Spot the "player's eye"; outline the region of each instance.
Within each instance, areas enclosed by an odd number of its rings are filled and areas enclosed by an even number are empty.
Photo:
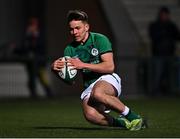
[[[78,26],[73,29],[75,30],[80,30],[81,28],[82,27]]]

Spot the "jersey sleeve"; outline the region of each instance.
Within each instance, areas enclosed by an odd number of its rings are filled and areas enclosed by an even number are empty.
[[[97,39],[96,44],[98,47],[100,55],[101,54],[107,53],[108,52],[112,52],[112,45],[108,38],[105,36],[103,35],[101,36]]]

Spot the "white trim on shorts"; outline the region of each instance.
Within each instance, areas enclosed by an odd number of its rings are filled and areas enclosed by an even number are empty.
[[[80,100],[83,100],[89,98],[93,88],[96,83],[97,82],[101,80],[103,80],[109,83],[114,86],[117,92],[117,95],[120,96],[121,92],[121,80],[119,76],[115,73],[111,73],[113,74],[109,74],[103,75],[97,79],[94,83],[90,84],[90,86],[83,91],[80,98],[82,99]]]

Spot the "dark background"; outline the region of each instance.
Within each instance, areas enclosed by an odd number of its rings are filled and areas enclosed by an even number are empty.
[[[91,31],[102,33],[109,37],[113,45],[114,54],[116,65],[116,72],[121,76],[123,96],[134,97],[146,95],[151,88],[152,81],[149,79],[152,75],[148,74],[149,70],[145,71],[139,67],[139,63],[144,60],[147,65],[148,61],[146,58],[150,57],[149,43],[145,43],[142,37],[147,36],[147,23],[136,26],[133,20],[134,17],[128,11],[133,10],[138,20],[143,22],[147,17],[151,20],[156,17],[157,9],[164,3],[172,9],[176,8],[176,11],[171,12],[177,16],[179,12],[178,10],[179,5],[178,0],[174,1],[175,5],[172,5],[170,1],[163,2],[154,0],[150,1],[145,1],[139,0],[134,4],[130,1],[123,1],[129,3],[129,10],[122,1],[115,0],[112,2],[104,0],[55,0],[0,0],[0,49],[12,42],[19,44],[21,43],[27,20],[30,16],[35,16],[39,17],[45,32],[47,53],[48,55],[48,65],[47,69],[52,88],[57,95],[71,94],[72,95],[81,93],[81,83],[82,81],[79,74],[76,82],[77,84],[70,87],[59,80],[50,70],[50,66],[53,61],[63,55],[63,51],[70,39],[69,34],[67,30],[66,17],[68,10],[75,9],[80,9],[85,11],[89,14],[90,27]],[[2,81],[1,86],[7,84],[6,88],[10,87],[14,83],[3,83]],[[1,59],[1,67],[5,63],[2,56]],[[115,14],[109,14],[108,10],[113,12]],[[151,13],[146,12],[149,7]],[[12,88],[10,91],[16,94]],[[140,15],[144,13],[144,17]],[[144,32],[143,36],[140,32]],[[105,1],[107,5],[103,4]],[[14,63],[8,63],[12,65]],[[177,83],[171,83],[175,85]],[[140,6],[144,4],[145,6]],[[6,72],[7,76],[8,72]]]
[[[56,0],[16,0],[18,1],[11,0],[1,0],[1,20],[0,29],[1,27],[0,36],[0,45],[7,45],[11,42],[16,42],[14,43],[20,44],[22,40],[25,27],[29,17],[34,16],[38,17],[44,29],[46,38],[46,46],[50,65],[53,60],[63,55],[63,51],[66,45],[69,41],[69,35],[67,30],[66,17],[68,10],[75,9],[80,9],[84,10],[88,13],[91,26],[91,30],[102,33],[106,35],[112,40],[112,35],[107,23],[105,17],[102,12],[101,7],[98,1],[94,0],[89,0],[85,1],[81,0],[75,0],[77,1],[71,0],[64,1]],[[50,72],[49,72],[52,82],[52,87],[56,89],[53,90],[58,94],[66,93],[71,92],[72,88],[63,83]],[[73,87],[75,89],[74,92],[79,92],[79,83]],[[48,67],[48,71],[49,69],[51,67]]]

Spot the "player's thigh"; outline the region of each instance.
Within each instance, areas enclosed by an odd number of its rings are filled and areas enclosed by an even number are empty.
[[[93,96],[98,94],[99,95],[103,95],[104,94],[112,96],[117,96],[117,91],[113,85],[106,81],[102,80],[101,80],[97,82],[94,86],[92,90],[92,91],[91,95]]]

